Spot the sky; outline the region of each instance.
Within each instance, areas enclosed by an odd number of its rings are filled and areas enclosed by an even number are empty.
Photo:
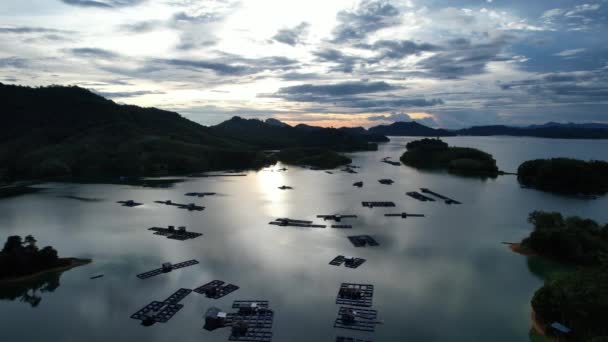
[[[608,0],[399,0],[4,0],[0,3],[0,79],[2,83],[34,86],[57,85],[79,85],[117,102],[171,110],[203,125],[214,125],[235,115],[264,119],[272,117],[291,124],[303,123],[322,126],[371,126],[412,119],[433,127],[455,128],[492,124],[524,125],[551,122],[608,122]]]

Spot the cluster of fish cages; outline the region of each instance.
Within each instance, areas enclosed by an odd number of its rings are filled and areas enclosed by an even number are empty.
[[[340,288],[337,295],[336,300],[336,304],[353,306],[366,307],[371,307],[373,299],[374,287],[373,285],[363,284],[343,283]]]
[[[317,215],[317,218],[323,218],[325,222],[325,220],[332,220],[337,222],[341,222],[342,219],[349,218],[357,218],[357,215],[348,215],[334,214],[332,215]]]
[[[381,179],[377,181],[380,183],[386,185],[391,185],[395,182],[393,180],[389,179]]]

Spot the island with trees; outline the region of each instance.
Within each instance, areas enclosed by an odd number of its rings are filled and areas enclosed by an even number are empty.
[[[512,244],[510,249],[523,254],[543,257],[576,266],[576,271],[549,276],[544,285],[534,295],[532,301],[534,328],[547,337],[560,333],[560,341],[608,341],[608,326],[605,321],[608,310],[608,224],[602,226],[595,221],[574,216],[564,218],[560,213],[535,211],[529,215],[529,221],[534,227],[533,232],[519,244]],[[556,322],[570,331],[564,334],[552,327]]]
[[[49,246],[38,248],[36,239],[33,236],[29,235],[24,238],[20,236],[9,236],[6,241],[3,248],[0,252],[0,284],[28,280],[45,273],[64,271],[68,269],[90,263],[91,259],[63,258],[59,258],[56,250]]]
[[[600,161],[587,161],[565,158],[555,158],[551,159],[540,159],[527,161],[521,164],[518,169],[518,180],[523,186],[535,188],[543,191],[573,195],[598,195],[608,193],[608,162]]]
[[[442,140],[427,138],[410,142],[406,145],[407,151],[401,156],[400,160],[406,165],[417,168],[424,169],[441,169],[456,174],[470,176],[495,177],[500,174],[494,158],[489,154],[473,148],[457,147],[450,146]]]

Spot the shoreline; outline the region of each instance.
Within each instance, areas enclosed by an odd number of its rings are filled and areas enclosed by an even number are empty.
[[[531,317],[532,327],[533,331],[548,341],[555,341],[555,339],[547,334],[545,325],[540,322],[537,318],[537,315],[533,307],[531,307]]]
[[[69,264],[52,268],[31,274],[17,277],[10,278],[0,279],[0,285],[5,284],[16,283],[33,279],[42,275],[49,273],[59,272],[63,272],[73,268],[85,265],[91,263],[92,259],[66,258],[61,258],[58,260],[68,260]]]
[[[530,257],[542,257],[542,256],[531,250],[524,247],[521,242],[513,243],[506,243],[504,244],[508,244],[511,251],[518,254]]]

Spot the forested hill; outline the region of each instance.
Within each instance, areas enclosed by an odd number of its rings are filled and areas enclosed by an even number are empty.
[[[157,174],[237,167],[253,165],[257,157],[256,153],[240,142],[218,136],[210,129],[188,120],[176,113],[155,109],[117,104],[82,88],[57,86],[34,88],[0,84],[0,100],[2,104],[2,124],[0,128],[0,178],[10,179],[56,176],[78,177]]]

